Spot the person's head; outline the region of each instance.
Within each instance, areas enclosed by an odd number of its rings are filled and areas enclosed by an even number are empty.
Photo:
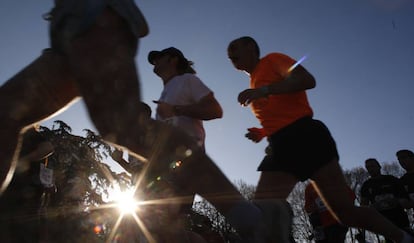
[[[230,42],[227,49],[228,58],[229,58],[236,69],[250,73],[251,73],[258,62],[260,58],[260,49],[257,43],[253,38],[248,36],[244,36],[236,39]]]
[[[194,74],[197,72],[192,68],[193,62],[188,60],[183,54],[180,50],[174,47],[170,47],[160,51],[153,51],[149,52],[148,56],[148,60],[150,64],[154,65],[153,71],[164,80],[168,80],[177,75],[181,75],[185,73],[190,73]]]
[[[372,177],[376,177],[381,175],[381,166],[377,159],[373,158],[370,158],[365,161],[365,167],[370,175]]]
[[[399,163],[403,169],[404,169],[408,172],[414,172],[414,155],[413,151],[406,149],[401,150],[397,151],[396,155]]]

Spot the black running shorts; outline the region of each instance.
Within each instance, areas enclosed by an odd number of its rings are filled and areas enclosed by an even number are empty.
[[[287,172],[297,177],[300,181],[304,181],[310,178],[320,168],[334,160],[338,160],[339,156],[337,151],[336,144],[328,129],[321,121],[315,120],[310,117],[304,117],[285,127],[268,137],[269,145],[266,151],[266,155],[259,166],[257,171],[280,171]]]

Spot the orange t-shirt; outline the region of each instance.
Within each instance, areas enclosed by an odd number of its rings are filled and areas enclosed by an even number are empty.
[[[253,112],[265,130],[267,135],[271,135],[282,128],[305,116],[312,116],[313,112],[308,102],[307,96],[305,91],[301,91],[285,94],[271,95],[266,98],[263,98],[255,100],[250,104]],[[257,88],[284,80],[289,74],[288,69],[296,62],[292,58],[280,53],[271,53],[261,59],[250,76],[250,88]]]

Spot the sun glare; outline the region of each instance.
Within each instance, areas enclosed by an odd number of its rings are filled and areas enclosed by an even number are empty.
[[[134,198],[134,190],[125,190],[127,191],[116,190],[113,194],[113,198],[119,211],[123,214],[134,214],[138,209],[139,205],[139,201]]]

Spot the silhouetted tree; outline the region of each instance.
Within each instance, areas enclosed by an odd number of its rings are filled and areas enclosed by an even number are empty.
[[[94,209],[107,203],[103,200],[109,196],[109,190],[112,186],[114,182],[123,183],[123,175],[114,173],[103,161],[109,154],[111,147],[102,141],[100,137],[90,130],[85,130],[87,136],[83,137],[71,134],[71,129],[67,124],[62,121],[55,121],[52,129],[45,127],[41,127],[41,131],[53,144],[55,148],[55,152],[49,159],[49,168],[53,169],[54,175],[54,179],[57,190],[54,192],[45,192],[40,210],[41,215],[45,222],[45,231],[44,240],[50,242],[100,242],[107,237],[114,223],[114,210],[96,210]],[[102,227],[97,232],[96,227]]]
[[[304,194],[307,182],[301,182],[296,185],[287,199],[290,204],[293,211],[294,216],[293,221],[292,232],[294,239],[298,242],[308,242],[309,237],[312,232],[312,228],[309,222],[307,214],[304,209],[305,200],[304,199]]]

